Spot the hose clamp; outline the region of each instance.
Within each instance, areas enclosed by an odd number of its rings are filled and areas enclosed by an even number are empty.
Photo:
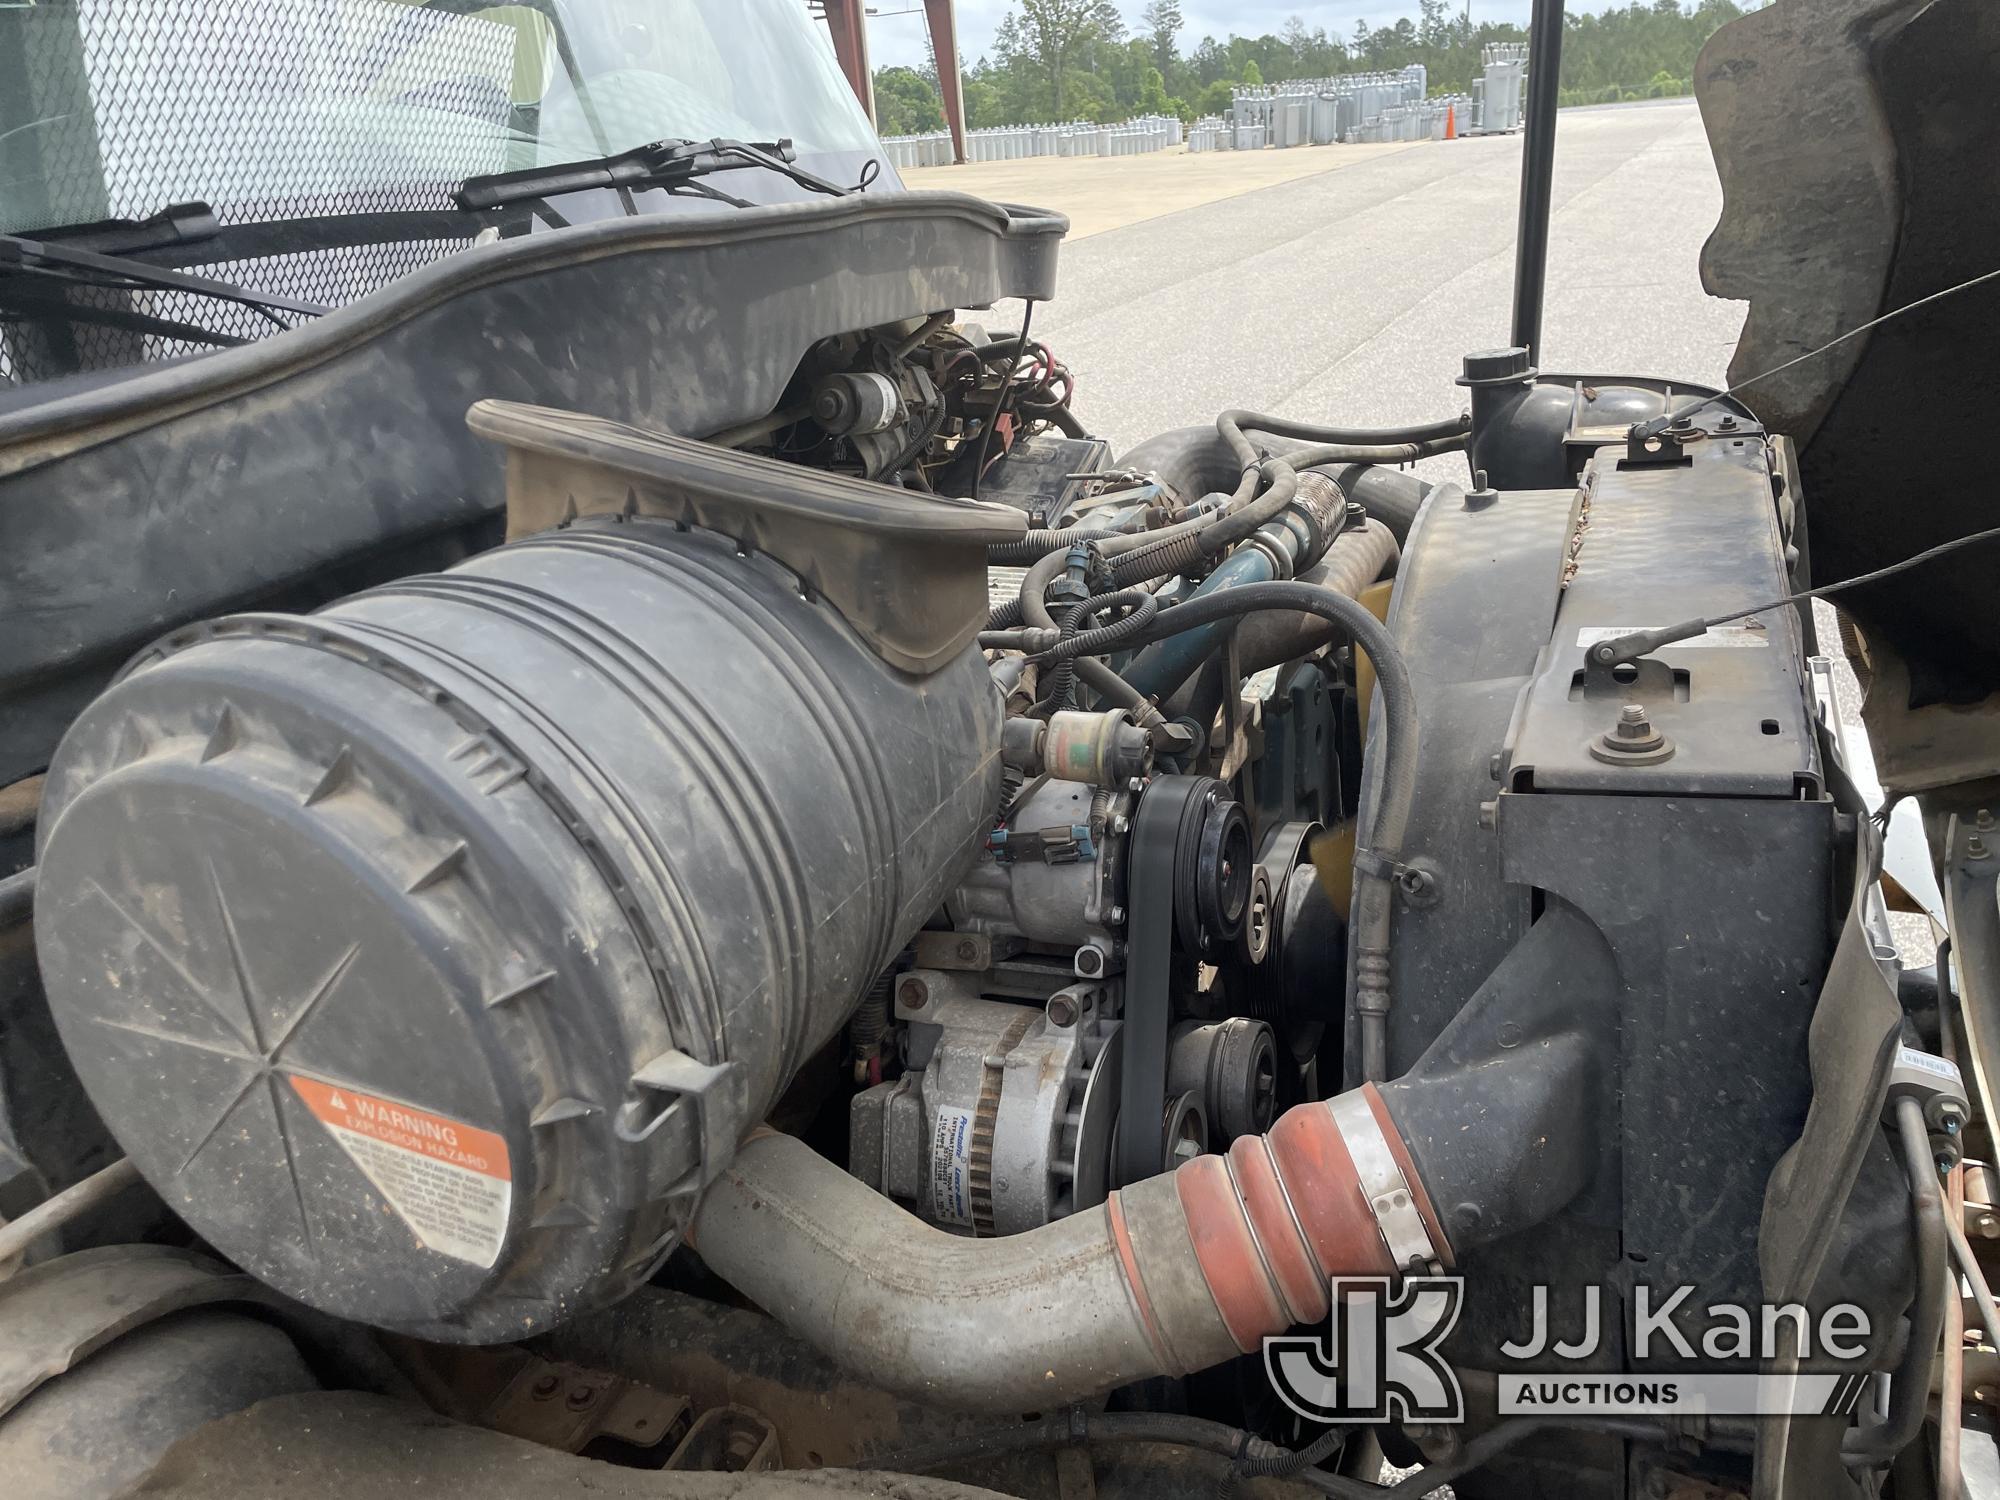
[[[1294,577],[1293,561],[1290,554],[1261,531],[1244,540],[1243,547],[1260,552],[1271,562],[1275,581],[1288,581]]]
[[[1363,1091],[1356,1089],[1331,1100],[1329,1107],[1389,1255],[1399,1274],[1413,1271],[1440,1272],[1439,1256],[1415,1200],[1415,1196]]]

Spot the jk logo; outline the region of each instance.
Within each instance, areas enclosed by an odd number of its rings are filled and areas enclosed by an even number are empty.
[[[1326,1337],[1283,1335],[1264,1339],[1264,1363],[1275,1390],[1290,1409],[1309,1420],[1331,1423],[1401,1421],[1454,1424],[1463,1420],[1463,1399],[1455,1374],[1436,1351],[1460,1315],[1463,1284],[1459,1278],[1409,1277],[1394,1285],[1385,1277],[1333,1279],[1331,1325]]]

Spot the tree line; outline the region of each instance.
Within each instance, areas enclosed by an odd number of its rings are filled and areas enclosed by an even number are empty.
[[[1349,35],[1334,36],[1294,15],[1278,35],[1205,37],[1182,52],[1183,17],[1178,0],[1151,0],[1131,27],[1113,0],[1015,0],[984,56],[960,67],[968,125],[973,128],[1082,119],[1111,124],[1141,114],[1173,114],[1187,121],[1227,110],[1235,87],[1424,64],[1431,93],[1468,93],[1486,43],[1527,41],[1524,27],[1471,21],[1446,0],[1419,0],[1420,15],[1377,28],[1359,20]],[[1598,103],[1688,93],[1696,53],[1715,29],[1758,5],[1760,0],[1652,0],[1598,13],[1567,16],[1560,91],[1563,104]],[[878,123],[885,136],[943,129],[934,62],[924,68],[884,67],[875,74]]]

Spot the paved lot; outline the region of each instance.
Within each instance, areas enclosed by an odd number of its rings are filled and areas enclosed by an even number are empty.
[[[1059,210],[1070,218],[1069,243],[1125,226],[1411,149],[1408,143],[1233,153],[1190,153],[1183,149],[1119,158],[1038,158],[902,171],[902,177],[911,189],[966,191],[997,202],[1026,203]]]
[[[1382,148],[1298,148],[1233,159],[1230,154],[1117,159],[1106,163],[1016,162],[912,174],[912,185],[986,192],[986,174],[1006,174],[991,195],[1089,214],[1098,225],[1103,188],[1074,167],[1143,167],[1161,187],[1157,202],[1122,205],[1130,220],[1065,246],[1056,300],[1036,310],[1035,326],[1079,375],[1078,411],[1119,449],[1167,427],[1209,421],[1223,408],[1241,406],[1309,419],[1359,423],[1413,419],[1456,411],[1462,393],[1451,384],[1462,352],[1508,341],[1520,136]],[[1696,256],[1720,209],[1720,191],[1692,100],[1564,112],[1560,115],[1544,367],[1716,380],[1725,368],[1742,320],[1742,305],[1709,299],[1700,288]],[[1228,185],[1228,167],[1273,170],[1271,163],[1317,168],[1290,180],[1187,207],[1192,182],[1172,169],[1198,169],[1203,185]]]

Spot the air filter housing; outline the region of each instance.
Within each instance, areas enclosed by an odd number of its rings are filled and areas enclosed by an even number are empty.
[[[891,665],[789,566],[715,529],[637,518],[590,520],[508,544],[441,575],[403,580],[307,616],[241,616],[181,632],[157,645],[75,721],[50,771],[43,816],[35,935],[51,1006],[78,1072],[108,1126],[165,1199],[218,1249],[278,1289],[336,1315],[443,1340],[515,1340],[638,1285],[675,1244],[694,1197],[956,880],[976,850],[997,797],[1000,703],[969,638],[923,674]],[[905,527],[980,558],[989,533],[1018,534],[1009,519],[853,485]],[[630,433],[702,481],[713,451]],[[842,481],[787,469],[795,497]]]

